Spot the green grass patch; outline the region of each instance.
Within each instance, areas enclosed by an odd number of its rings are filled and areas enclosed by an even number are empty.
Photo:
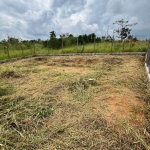
[[[149,44],[145,41],[132,42],[126,41],[124,42],[124,46],[121,42],[115,41],[114,43],[110,42],[104,42],[96,43],[94,49],[94,43],[89,44],[85,44],[84,47],[84,51],[82,48],[83,46],[81,45],[78,46],[78,49],[76,45],[68,47],[64,47],[63,49],[58,49],[44,48],[42,44],[36,44],[35,49],[33,45],[32,44],[28,50],[25,46],[21,48],[10,45],[9,48],[9,52],[10,58],[22,57],[30,55],[41,54],[53,54],[70,53],[83,53],[81,52],[88,53],[103,53],[120,52],[143,52],[147,51],[148,45]],[[8,55],[4,50],[2,46],[0,46],[0,60],[8,59]],[[2,45],[1,43],[0,45]]]
[[[13,90],[13,86],[1,86],[0,89],[0,96],[2,96],[6,95],[11,94]]]

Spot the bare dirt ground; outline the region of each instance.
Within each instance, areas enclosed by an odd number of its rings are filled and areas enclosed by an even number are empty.
[[[132,149],[136,150],[149,149],[150,147],[149,124],[149,91],[147,87],[146,78],[144,67],[144,56],[66,56],[56,57],[36,57],[3,64],[0,64],[0,120],[1,128],[0,132],[1,136],[0,141],[0,146],[4,149],[36,149],[67,150],[71,149],[82,150],[91,150],[126,149],[124,150]]]

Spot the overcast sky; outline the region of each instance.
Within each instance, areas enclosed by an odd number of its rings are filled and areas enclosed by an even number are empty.
[[[138,24],[132,28],[131,34],[139,39],[146,39],[150,38],[150,0],[0,0],[0,40],[7,38],[7,34],[12,37],[27,39],[49,39],[49,32],[54,30],[58,36],[63,33],[69,33],[75,36],[82,34],[87,34],[94,33],[98,36],[105,36],[109,25],[108,34],[112,35],[113,30],[119,28],[111,23],[121,19],[128,20],[132,23],[137,22]]]

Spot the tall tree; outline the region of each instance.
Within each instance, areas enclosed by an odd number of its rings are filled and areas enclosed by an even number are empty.
[[[78,43],[81,45],[83,45],[84,41],[83,43],[83,37],[84,36],[80,35],[78,37]]]
[[[92,41],[92,34],[89,34],[88,37],[88,42],[91,43]]]
[[[75,37],[71,34],[69,34],[69,37]]]
[[[136,25],[138,23],[129,23],[128,19],[126,22],[124,19],[123,19],[116,21],[112,24],[116,24],[120,26],[120,28],[114,31],[118,34],[118,36],[121,40],[122,41],[127,38],[130,34],[131,30],[129,27],[130,26]]]
[[[84,36],[83,34],[83,39],[84,43],[88,43],[88,38],[86,34]]]
[[[93,33],[91,34],[92,42],[94,42],[96,37],[95,33]]]
[[[56,34],[55,31],[51,31],[50,34],[50,38],[56,38]]]

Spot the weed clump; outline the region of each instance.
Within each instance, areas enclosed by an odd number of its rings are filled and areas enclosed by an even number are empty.
[[[0,96],[5,96],[3,95],[11,94],[12,93],[13,87],[9,86],[7,87],[0,87]]]
[[[19,75],[16,73],[15,72],[15,71],[5,71],[1,73],[1,77],[4,78],[19,78],[21,76]]]
[[[89,83],[87,81],[83,80],[79,80],[79,81],[72,82],[68,84],[68,90],[70,91],[74,91],[78,89],[78,88],[82,88],[80,89],[85,90],[89,88]]]
[[[119,58],[111,57],[113,58],[108,58],[104,59],[104,62],[110,65],[121,65],[123,60],[124,59]]]
[[[7,67],[2,67],[2,69],[0,71],[0,77],[3,78],[18,78],[22,76],[13,68]]]
[[[44,93],[46,95],[57,95],[57,93],[59,93],[63,87],[62,85],[58,85],[53,87],[52,88]]]

